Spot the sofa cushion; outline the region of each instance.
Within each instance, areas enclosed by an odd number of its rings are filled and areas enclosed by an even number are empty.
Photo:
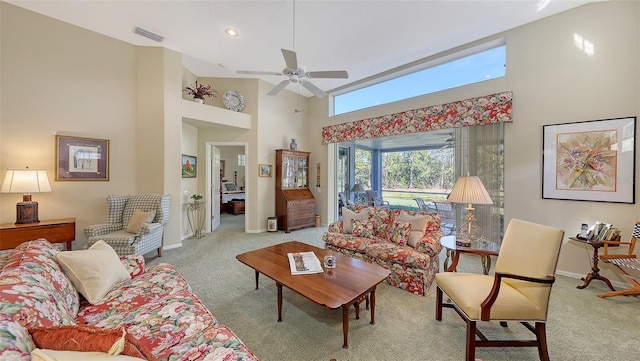
[[[95,326],[107,328],[125,327],[132,340],[145,355],[155,355],[170,347],[183,343],[185,339],[197,334],[208,327],[217,325],[217,321],[210,312],[195,295],[184,290],[176,292],[169,296],[162,297],[136,307],[129,305],[128,312],[114,313],[95,324]]]
[[[376,237],[388,240],[392,239],[391,238],[391,234],[393,230],[394,214],[393,210],[388,208],[368,207],[369,216],[369,220],[373,222],[375,227],[375,233]]]
[[[66,274],[78,290],[85,298],[89,302],[93,304],[99,302],[114,285],[123,281],[130,279],[130,275],[114,250],[108,244],[103,241],[98,241],[88,249],[84,250],[61,252],[57,254],[56,258]]]
[[[395,222],[388,232],[390,241],[397,244],[404,247],[407,243],[408,237],[411,231],[411,223],[407,222]]]
[[[106,353],[100,352],[65,351],[45,349],[34,349],[31,353],[31,360],[34,361],[136,361],[145,360],[144,358],[140,358],[123,355],[112,356]]]
[[[390,242],[381,242],[377,243],[373,243],[368,245],[364,252],[368,256],[383,262],[400,264],[409,267],[413,267],[423,269],[427,269],[431,261],[431,257],[427,254],[419,252],[408,246],[403,246]]]
[[[352,222],[354,219],[363,220],[369,220],[369,215],[367,210],[359,211],[361,212],[356,212],[352,211],[345,207],[342,208],[343,224],[343,231],[348,234],[352,233]]]
[[[221,324],[214,327],[210,327],[196,334],[176,345],[166,349],[154,356],[161,360],[200,360],[202,359],[215,361],[258,360],[252,353],[231,330]]]
[[[107,353],[118,342],[124,341],[123,349],[119,354],[142,358],[146,357],[129,339],[128,334],[124,334],[124,340],[121,340],[123,336],[123,328],[113,329],[105,328],[101,328],[89,325],[64,325],[66,326],[39,327],[29,328],[29,332],[36,346],[41,349],[68,351],[81,351],[86,352],[91,351]]]
[[[48,326],[68,324],[73,324],[78,311],[79,299],[76,289],[61,269],[55,259],[55,255],[60,252],[45,239],[41,239],[23,243],[14,249],[0,275],[0,302],[3,306],[0,312],[16,320],[23,326]]]
[[[400,212],[395,218],[397,222],[409,222],[411,226],[410,232],[407,238],[407,244],[414,247],[422,237],[424,237],[429,222],[433,220],[431,216],[423,215],[414,216],[409,214],[405,212]]]
[[[147,268],[144,273],[137,276],[126,282],[121,283],[116,287],[109,291],[102,301],[94,305],[84,302],[80,308],[76,320],[78,324],[96,324],[116,314],[124,314],[128,313],[130,309],[134,309],[160,298],[169,297],[174,294],[186,290],[190,290],[189,286],[184,278],[171,264],[163,263]]]
[[[373,221],[354,219],[352,223],[352,233],[354,236],[366,238],[373,238],[375,233],[374,225],[375,223]]]
[[[127,232],[136,234],[140,229],[143,225],[151,223],[155,216],[155,210],[147,211],[146,212],[139,209],[135,209],[128,223],[126,228]]]
[[[338,247],[364,254],[365,250],[372,244],[382,241],[384,241],[376,238],[370,238],[358,237],[353,235],[349,235],[336,233],[323,233],[323,241],[328,244]]]

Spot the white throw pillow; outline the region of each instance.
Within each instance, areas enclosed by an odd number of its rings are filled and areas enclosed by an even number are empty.
[[[84,250],[60,252],[56,255],[56,259],[66,275],[67,275],[80,294],[82,294],[89,303],[94,304],[99,302],[112,289],[114,285],[131,278],[126,268],[115,251],[104,241],[100,240],[88,249]]]
[[[357,213],[345,207],[342,208],[343,226],[343,233],[352,233],[353,229],[353,220],[368,220],[369,217],[367,209]]]
[[[140,358],[123,355],[109,355],[108,353],[98,352],[68,351],[62,351],[36,348],[31,353],[32,361],[134,361],[145,360]]]
[[[146,212],[139,209],[135,209],[131,217],[127,226],[127,232],[136,234],[140,229],[144,225],[152,222],[155,216],[155,212],[154,210]]]
[[[411,225],[411,229],[410,233],[407,238],[407,244],[413,248],[425,235],[428,224],[431,219],[431,216],[413,216],[408,214],[404,212],[400,212],[400,214],[394,219],[398,222],[409,222]]]

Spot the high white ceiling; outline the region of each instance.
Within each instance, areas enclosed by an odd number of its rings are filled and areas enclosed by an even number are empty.
[[[325,92],[464,44],[594,1],[590,0],[416,0],[412,1],[370,0],[296,0],[295,5],[295,28],[293,22],[294,0],[228,1],[223,0],[193,1],[147,0],[143,1],[105,0],[2,0],[10,3],[132,44],[144,46],[161,46],[183,53],[183,64],[199,77],[247,77],[236,74],[236,70],[256,70],[278,72],[285,68],[280,48],[295,50],[299,61],[311,71],[334,70],[348,70],[349,79],[313,79],[313,83]],[[132,32],[135,25],[165,37],[160,44]],[[308,90],[291,83],[286,89],[309,96]],[[235,38],[228,37],[223,30],[228,27],[235,27],[241,34]],[[260,77],[274,85],[286,78],[272,75]]]

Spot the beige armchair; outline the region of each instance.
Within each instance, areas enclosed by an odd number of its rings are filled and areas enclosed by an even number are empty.
[[[436,274],[436,320],[441,321],[443,307],[452,308],[466,321],[466,360],[474,361],[476,347],[537,347],[540,359],[544,361],[549,360],[545,328],[551,287],[555,280],[555,273],[564,231],[559,229],[515,219],[507,227],[496,264],[495,275],[446,272]],[[489,340],[477,327],[477,321],[498,321],[506,328],[506,321],[518,321],[535,334],[535,340]],[[450,301],[442,302],[445,293]],[[536,322],[534,327],[528,322]]]
[[[134,254],[145,254],[157,250],[158,256],[162,256],[162,251],[164,228],[169,219],[169,212],[170,196],[152,193],[135,195],[108,195],[107,200],[107,223],[89,226],[83,231],[89,240],[87,248],[102,239],[115,250],[119,256]]]

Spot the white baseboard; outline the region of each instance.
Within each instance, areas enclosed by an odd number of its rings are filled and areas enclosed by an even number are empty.
[[[577,279],[583,279],[585,276],[585,274],[579,274],[571,272],[563,271],[557,271],[556,273],[559,275],[565,276]],[[619,281],[609,279],[613,286],[617,289],[624,289],[629,287],[629,285]],[[594,279],[590,282],[602,282],[602,281],[595,279]]]
[[[183,246],[182,242],[179,243],[165,246],[162,247],[163,250],[167,250],[171,249],[180,248]],[[185,239],[185,237],[184,236],[181,240],[181,241]],[[188,238],[187,236],[186,238]]]

